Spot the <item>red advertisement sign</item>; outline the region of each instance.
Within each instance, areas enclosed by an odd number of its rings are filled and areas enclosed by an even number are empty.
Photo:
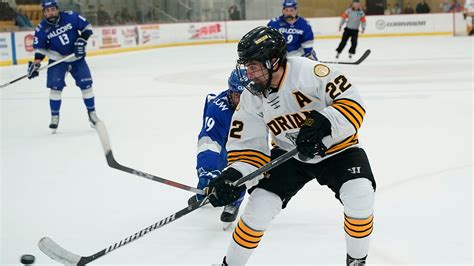
[[[102,44],[100,47],[101,49],[106,48],[113,48],[120,47],[120,45],[117,38],[117,29],[113,28],[103,28],[102,31]]]
[[[33,52],[34,50],[33,45],[34,39],[34,35],[32,34],[27,34],[24,38],[24,46],[26,51],[29,52]]]
[[[194,39],[202,39],[213,38],[213,37],[221,32],[221,27],[220,23],[215,23],[217,24],[207,25],[195,30],[194,34],[192,34],[191,38]],[[192,24],[190,31],[194,31],[193,26]]]

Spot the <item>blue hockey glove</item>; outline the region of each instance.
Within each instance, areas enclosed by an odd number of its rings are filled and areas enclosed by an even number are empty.
[[[31,61],[30,60],[28,64],[27,75],[28,79],[31,79],[36,77],[40,74],[39,73],[38,71],[41,66],[41,64],[39,63],[35,63]]]
[[[80,38],[77,38],[74,44],[74,50],[75,56],[79,58],[85,56],[86,52],[86,48],[87,42],[84,38],[78,37]]]
[[[208,186],[209,182],[215,178],[220,175],[221,172],[217,170],[213,170],[215,171],[206,172],[208,171],[203,171],[199,172],[199,181],[197,187],[197,188],[202,190],[203,189]]]
[[[323,138],[331,134],[331,124],[329,120],[324,116],[320,113],[316,111],[311,111],[309,115],[301,127],[296,140],[296,145],[301,159],[313,158],[317,155],[321,157],[325,156],[326,147],[322,142]]]
[[[210,181],[217,177],[219,174],[220,176],[220,171],[216,170],[210,172],[206,171],[202,168],[201,167],[198,171],[198,175],[199,179],[197,186],[197,188],[203,190],[209,185]],[[199,194],[195,194],[197,195],[194,195],[188,199],[188,205],[190,205],[195,202],[204,198],[204,195]]]
[[[316,53],[313,49],[312,51],[303,55],[303,57],[306,57],[312,60],[316,61],[318,60],[316,54]]]
[[[225,206],[239,199],[242,193],[245,189],[245,186],[238,187],[231,184],[236,181],[242,177],[242,174],[237,170],[232,168],[228,168],[219,176],[210,182],[208,188],[208,194],[210,203],[215,207]]]

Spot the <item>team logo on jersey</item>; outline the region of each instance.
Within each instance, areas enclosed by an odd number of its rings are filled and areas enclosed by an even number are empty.
[[[285,136],[287,138],[291,141],[292,144],[296,146],[296,141],[298,133],[299,132],[294,132],[296,133],[286,133]]]
[[[279,31],[282,34],[288,34],[295,35],[293,34],[302,35],[304,34],[304,31],[300,29],[292,28],[280,28]]]
[[[73,28],[71,23],[69,23],[55,30],[50,32],[47,36],[48,39],[50,39],[66,32],[72,29]]]
[[[321,78],[324,77],[328,76],[330,72],[330,69],[326,66],[321,64],[317,64],[314,68],[314,72],[316,76],[321,77]]]
[[[292,130],[293,129],[300,128],[303,124],[306,118],[310,116],[308,111],[304,111],[300,113],[298,113],[288,114],[276,117],[267,123],[267,126],[274,136],[276,136],[283,132]]]
[[[227,103],[224,98],[221,98],[216,100],[215,99],[214,104],[223,111],[227,110],[229,109],[227,105]]]

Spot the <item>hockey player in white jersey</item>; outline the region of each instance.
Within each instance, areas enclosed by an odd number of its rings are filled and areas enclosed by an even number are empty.
[[[299,152],[297,156],[270,170],[266,175],[247,183],[250,195],[248,202],[233,233],[231,242],[223,261],[223,265],[245,265],[257,247],[270,223],[279,212],[286,207],[291,198],[308,182],[314,179],[320,184],[328,187],[335,193],[335,197],[342,203],[341,222],[343,222],[347,253],[346,260],[347,265],[365,265],[369,247],[369,242],[373,227],[373,214],[374,194],[376,185],[368,159],[358,140],[358,130],[361,126],[365,113],[365,107],[355,85],[341,72],[316,61],[301,57],[287,57],[287,49],[285,39],[278,31],[267,27],[257,27],[245,35],[238,44],[238,68],[245,68],[250,82],[241,96],[240,104],[233,116],[227,145],[229,166],[218,176],[210,182],[208,187],[210,203],[214,206],[225,206],[239,197],[244,187],[235,187],[231,183],[257,169],[271,160],[296,147]],[[268,142],[269,133],[277,148],[270,149]]]

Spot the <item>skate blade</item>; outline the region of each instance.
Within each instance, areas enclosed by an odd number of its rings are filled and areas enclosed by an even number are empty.
[[[223,222],[222,227],[223,225],[223,230],[225,231],[230,228],[233,223],[234,222]]]
[[[54,134],[56,134],[57,130],[58,129],[51,129],[51,133]]]

